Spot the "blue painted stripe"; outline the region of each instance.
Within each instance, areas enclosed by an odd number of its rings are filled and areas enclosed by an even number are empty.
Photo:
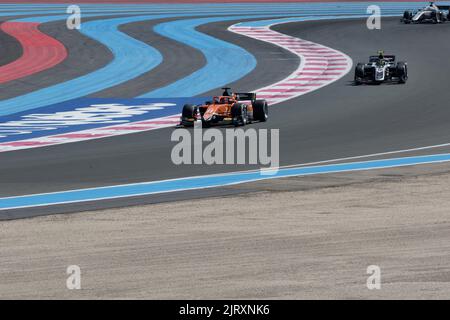
[[[212,8],[231,7],[235,8],[248,7],[256,8],[267,7],[274,7],[274,6],[283,8],[287,7],[318,8],[344,8],[361,7],[370,5],[391,6],[422,6],[427,5],[430,1],[390,2],[381,1],[365,2],[344,2],[332,2],[314,3],[310,2],[286,3],[232,3],[194,3],[188,4],[179,3],[129,4],[125,3],[119,4],[92,4],[84,3],[78,5],[84,9],[100,8],[107,9],[118,9],[134,7],[139,8],[147,8],[151,9],[156,8],[202,8]],[[68,4],[4,4],[0,4],[0,8],[5,9],[9,8],[32,9],[39,9],[44,8],[51,9],[66,8]],[[450,2],[450,1],[438,1],[439,4],[445,4]]]
[[[6,100],[0,101],[0,116],[16,113],[69,100],[83,96],[114,86],[132,79],[154,68],[162,62],[162,56],[156,49],[121,32],[117,29],[119,25],[127,23],[161,18],[161,15],[151,16],[144,16],[120,18],[86,22],[83,24],[82,33],[98,41],[108,47],[112,52],[114,56],[113,61],[106,66],[96,71],[81,77],[26,94],[21,96]]]
[[[5,210],[17,208],[44,206],[68,203],[92,201],[156,194],[216,187],[257,181],[270,179],[321,174],[332,173],[389,168],[422,164],[446,162],[450,161],[450,154],[438,154],[432,155],[368,161],[306,167],[290,168],[281,169],[275,174],[271,176],[264,176],[258,171],[194,177],[160,181],[96,188],[59,192],[47,194],[41,194],[4,198],[0,198],[0,210]]]
[[[142,95],[140,98],[161,97],[179,97],[194,96],[215,88],[221,87],[228,83],[238,80],[250,72],[255,68],[257,63],[254,56],[242,48],[233,44],[220,40],[195,30],[200,25],[221,21],[237,20],[237,17],[217,17],[213,18],[206,18],[186,20],[181,20],[160,24],[154,27],[154,31],[161,35],[195,48],[202,52],[207,62],[206,66],[198,70],[186,77],[167,86]]]
[[[297,11],[297,14],[305,14],[309,15],[318,14],[363,14],[369,4],[375,4],[381,6],[383,15],[390,14],[401,14],[404,9],[416,9],[424,6],[427,2],[395,2],[391,3],[381,2],[365,2],[361,3],[347,2],[339,2],[335,3],[303,3],[251,4],[247,3],[233,4],[149,4],[145,5],[129,4],[119,4],[115,5],[101,4],[83,4],[81,7],[85,17],[90,13],[96,11],[104,13],[110,12],[123,13],[128,10],[137,12],[140,11],[148,11],[152,14],[177,13],[184,13],[223,14],[236,14],[245,12],[258,13],[271,13],[292,12]],[[9,5],[0,5],[3,11],[0,16],[35,14],[63,13],[61,11],[66,9],[68,5],[53,5],[49,4],[29,5],[20,5],[13,4]],[[450,4],[448,1],[438,3],[445,4]],[[27,12],[25,11],[34,9],[34,11]],[[12,10],[8,13],[6,10]]]

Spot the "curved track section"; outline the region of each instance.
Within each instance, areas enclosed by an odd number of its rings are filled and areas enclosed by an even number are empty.
[[[2,44],[0,47],[0,66],[6,65],[18,59],[22,54],[22,47],[15,37],[13,37],[0,30],[0,43]],[[1,21],[0,19],[0,23],[2,23]]]
[[[352,63],[351,59],[343,53],[312,42],[290,37],[270,30],[270,25],[285,23],[283,19],[275,21],[259,22],[259,27],[232,26],[228,30],[277,45],[297,55],[302,61],[297,69],[286,78],[267,87],[256,90],[260,97],[266,99],[272,105],[292,99],[306,93],[316,90],[337,80],[350,70]],[[144,95],[139,98],[191,96],[228,83],[250,72],[256,64],[254,57],[248,55],[246,51],[238,47],[219,40],[211,41],[212,37],[201,35],[192,29],[200,24],[223,20],[232,20],[228,18],[214,18],[212,19],[198,19],[181,21],[186,27],[186,31],[175,37],[180,28],[178,21],[168,23],[169,31],[166,30],[166,24],[156,26],[157,31],[165,30],[166,35],[180,39],[192,46],[199,47],[207,58],[206,66],[191,75],[165,88],[157,90],[149,95]],[[0,144],[0,152],[32,148],[83,141],[159,129],[166,127],[174,126],[178,123],[179,113],[164,118],[134,122],[125,126],[121,125],[108,126],[74,133],[61,134],[20,141],[13,141]],[[216,84],[209,75],[216,73],[222,74],[224,79],[218,79]],[[250,60],[244,59],[249,56]]]
[[[351,66],[351,59],[341,52],[310,42],[280,34],[270,30],[270,25],[286,23],[282,18],[275,21],[257,22],[258,27],[239,27],[233,26],[228,30],[279,46],[297,55],[302,62],[296,70],[286,78],[267,87],[256,90],[261,98],[265,98],[272,105],[288,100],[317,89],[335,81],[347,73]],[[249,55],[246,51],[238,47],[220,40],[212,41],[210,36],[202,35],[193,28],[198,25],[213,22],[231,20],[235,18],[214,18],[208,19],[181,20],[187,31],[175,37],[180,28],[180,22],[176,21],[156,26],[157,32],[165,34],[197,48],[203,52],[207,61],[206,65],[198,71],[187,77],[167,87],[155,91],[139,98],[191,96],[228,83],[249,73],[256,63],[253,56]],[[117,125],[73,133],[48,136],[21,141],[13,141],[0,144],[0,152],[40,147],[58,144],[69,143],[153,130],[175,125],[178,121],[178,113],[161,119],[140,121],[125,126]],[[210,74],[219,74],[224,75],[217,82],[211,81]],[[296,20],[290,17],[289,22]],[[250,62],[244,58],[249,57]]]
[[[270,21],[266,25],[259,23],[259,26],[253,27],[254,26],[237,25],[230,27],[229,30],[241,34],[263,41],[275,44],[299,56],[301,63],[297,69],[289,77],[267,87],[255,90],[258,94],[258,97],[265,99],[272,105],[289,100],[318,89],[335,81],[347,74],[352,66],[352,59],[343,53],[328,47],[312,42],[293,37],[269,29],[272,25],[285,23],[284,19],[274,22]]]
[[[342,8],[335,5],[327,5],[324,9],[320,6],[312,4],[277,5],[269,4],[262,5],[240,4],[234,5],[214,4],[212,5],[205,5],[198,8],[194,8],[188,5],[171,7],[166,5],[151,5],[133,6],[127,5],[111,6],[107,5],[103,8],[104,16],[113,15],[113,12],[128,11],[128,13],[135,13],[139,11],[152,11],[159,14],[160,19],[166,13],[171,12],[173,16],[195,16],[206,14],[219,13],[223,15],[242,15],[242,12],[250,12],[255,15],[270,12],[272,16],[277,15],[291,15],[300,14],[307,10],[308,14],[312,16],[318,16],[322,13],[330,14],[343,13],[362,14],[366,8],[360,4],[348,4]],[[100,73],[97,83],[90,83],[92,86],[92,91],[88,92],[85,87],[79,86],[75,83],[70,82],[66,83],[69,87],[57,86],[12,99],[9,99],[0,103],[0,114],[4,115],[13,112],[12,110],[16,110],[21,111],[31,109],[30,102],[32,99],[34,106],[40,107],[44,102],[40,102],[39,96],[44,95],[48,97],[46,103],[51,104],[82,96],[106,89],[127,81],[131,80],[131,78],[125,79],[115,82],[107,81],[107,79],[102,78]],[[83,17],[89,17],[96,15],[93,11],[99,11],[100,6],[92,5],[86,5],[83,9],[86,13]],[[41,23],[66,18],[66,16],[49,16],[38,19]],[[47,14],[56,13],[55,9],[64,7],[62,6],[50,6],[41,8],[48,8]],[[387,6],[387,13],[398,10],[394,4]],[[34,17],[30,19],[22,19],[21,22],[34,21]],[[35,14],[41,14],[46,11],[34,11]],[[25,14],[28,7],[24,6],[23,13]],[[135,73],[134,78],[140,75]],[[13,15],[15,13],[11,12],[9,14]],[[61,92],[66,92],[62,96]],[[98,85],[102,82],[103,86]],[[78,79],[84,81],[87,79]],[[78,95],[74,94],[78,91]]]
[[[20,58],[9,64],[0,67],[0,84],[28,76],[42,71],[51,68],[65,60],[67,56],[67,51],[64,45],[55,39],[43,33],[39,29],[39,23],[4,22],[0,26],[1,30],[18,40],[22,46],[23,53]]]
[[[411,149],[412,157],[390,161],[384,159],[343,165],[336,168],[321,166],[307,169],[317,173],[343,169],[348,170],[368,169],[375,167],[408,165],[419,163],[449,161],[447,151],[440,155],[422,155],[417,148],[439,144],[444,152],[450,133],[447,125],[450,115],[441,101],[449,101],[449,95],[441,86],[450,70],[446,70],[448,65],[439,63],[446,60],[450,51],[448,39],[449,25],[427,26],[404,26],[395,19],[383,19],[383,30],[371,31],[366,28],[364,20],[352,19],[305,22],[283,21],[291,23],[269,27],[260,25],[238,25],[232,28],[241,34],[228,34],[240,39],[249,35],[267,43],[268,55],[275,46],[289,52],[289,60],[294,56],[302,62],[287,79],[263,87],[260,92],[279,105],[279,112],[272,112],[270,122],[254,126],[258,128],[280,128],[280,158],[283,166],[360,156],[366,154],[377,154],[381,157],[396,150]],[[176,191],[177,182],[186,178],[186,167],[177,167],[171,163],[170,129],[150,131],[154,125],[170,125],[162,118],[135,122],[116,126],[126,133],[136,133],[98,140],[2,154],[0,159],[1,193],[10,196],[37,193],[143,182],[146,186],[177,178],[171,187]],[[351,75],[344,75],[350,68],[349,56],[356,61],[364,61],[371,52],[376,52],[380,47],[408,61],[411,67],[411,80],[404,86],[373,86],[353,87]],[[237,167],[223,166],[193,166],[188,168],[189,175],[195,176],[254,169],[252,166]],[[362,14],[360,5],[355,4],[356,9],[330,10],[329,17],[323,17],[323,13],[318,9],[314,18],[347,17],[358,17]],[[283,174],[310,174],[296,168],[284,170]],[[439,100],[430,102],[428,92],[440,91]],[[270,65],[260,66],[235,83],[242,81],[261,68],[276,68]],[[389,14],[402,10],[405,6],[397,4]],[[244,48],[255,56],[255,47]],[[329,85],[311,93],[329,80]],[[78,137],[73,133],[76,139],[85,140],[82,132]],[[422,43],[421,47],[412,47],[418,40]],[[58,192],[57,197],[68,195],[64,192]],[[87,193],[94,194],[96,190],[88,189]],[[269,19],[280,17],[275,13]],[[361,105],[354,101],[365,101]],[[118,85],[109,83],[109,87]],[[204,178],[195,178],[196,182]]]
[[[39,26],[40,31],[62,43],[65,47],[68,55],[65,60],[51,68],[29,76],[0,84],[0,100],[10,99],[16,97],[51,86],[82,76],[102,68],[110,62],[113,57],[111,52],[108,48],[84,35],[77,30],[68,30],[65,21],[53,21],[55,22],[41,23]],[[16,46],[14,53],[19,58],[22,54],[20,44],[18,49]]]
[[[21,96],[0,102],[0,115],[6,115],[24,111],[72,99],[92,93],[118,84],[134,78],[158,65],[162,60],[161,55],[151,47],[124,34],[116,30],[119,25],[135,21],[153,19],[157,17],[153,16],[141,16],[139,17],[109,19],[98,21],[92,21],[83,24],[82,32],[86,35],[100,42],[109,48],[113,52],[114,60],[103,68],[85,76]]]

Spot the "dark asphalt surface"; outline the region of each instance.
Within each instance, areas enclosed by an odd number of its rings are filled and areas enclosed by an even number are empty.
[[[436,25],[403,25],[396,19],[383,19],[382,30],[368,31],[363,20],[343,20],[284,24],[274,28],[284,33],[317,42],[342,51],[351,57],[355,64],[382,49],[388,54],[396,54],[399,60],[406,60],[409,65],[410,79],[406,85],[352,86],[353,72],[333,84],[314,92],[271,108],[269,123],[251,125],[256,128],[280,128],[280,165],[286,165],[360,155],[445,143],[450,140],[450,118],[448,80],[450,72],[450,24]],[[170,156],[173,145],[169,140],[173,128],[153,131],[98,140],[0,154],[0,195],[5,196],[56,191],[68,189],[156,180],[253,168],[245,166],[176,166],[172,164]],[[289,67],[295,67],[297,62],[291,55],[282,50],[228,33],[219,23],[203,27],[218,37],[239,43],[253,53],[267,58],[254,72],[234,85],[237,90],[253,89],[281,78],[290,73],[280,65],[288,62]]]
[[[5,65],[10,63],[18,59],[22,54],[22,48],[19,42],[15,38],[4,32],[0,30],[0,43],[2,44],[0,47],[0,65]],[[0,25],[2,22],[0,19]]]

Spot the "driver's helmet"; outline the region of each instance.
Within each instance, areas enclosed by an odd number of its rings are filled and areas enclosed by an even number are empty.
[[[226,97],[222,97],[220,100],[220,103],[223,104],[228,104],[230,99],[231,98]]]
[[[434,12],[439,11],[439,9],[432,1],[429,6],[428,6],[423,10],[427,11],[431,11]]]
[[[229,90],[231,89],[229,88],[224,88],[223,87],[224,91],[222,95],[223,96],[231,96],[231,94]]]
[[[377,59],[379,60],[375,63],[379,66],[383,66],[385,64],[385,60],[383,59]]]

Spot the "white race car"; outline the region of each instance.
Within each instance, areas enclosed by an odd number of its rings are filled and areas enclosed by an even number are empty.
[[[405,11],[401,20],[403,22],[406,24],[415,23],[442,23],[446,21],[450,21],[450,6],[446,5],[447,6],[441,5],[437,5],[431,2],[428,6],[415,12],[411,11]]]
[[[408,76],[407,62],[395,62],[395,56],[391,55],[384,55],[381,50],[377,56],[369,56],[369,63],[360,63],[356,64],[354,81],[355,85],[363,84],[365,83],[380,84],[384,82],[396,82],[402,84],[406,83]]]

